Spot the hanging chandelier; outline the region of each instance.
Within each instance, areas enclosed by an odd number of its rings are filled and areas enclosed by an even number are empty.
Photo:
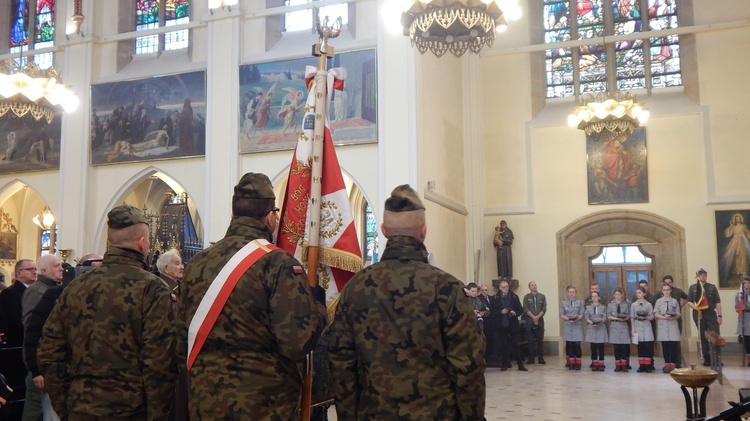
[[[54,216],[48,206],[45,206],[44,210],[38,215],[33,218],[32,217],[32,221],[43,230],[50,230],[54,226],[55,220]]]
[[[618,91],[613,92],[603,92],[596,95],[588,94],[581,97],[575,110],[567,119],[570,126],[585,131],[586,135],[596,140],[611,140],[617,138],[627,138],[640,124],[644,124],[649,116],[649,112],[643,108],[643,104],[637,102],[636,95],[629,92],[625,93]]]
[[[13,58],[0,62],[0,118],[9,117],[25,118],[29,116],[35,121],[45,121],[48,125],[52,120],[56,112],[63,111],[69,112],[75,110],[78,104],[78,99],[68,86],[60,84],[61,79],[57,71],[52,67],[44,71],[30,59],[22,69]]]
[[[449,51],[456,57],[460,57],[468,50],[478,54],[485,44],[491,46],[495,39],[495,33],[504,31],[507,27],[508,21],[519,19],[522,11],[515,0],[414,0],[402,11],[401,20],[403,34],[409,36],[412,44],[423,54],[429,49],[439,58]]]

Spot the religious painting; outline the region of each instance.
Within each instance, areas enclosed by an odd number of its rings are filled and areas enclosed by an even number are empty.
[[[718,261],[719,272],[718,277],[718,284],[720,288],[727,288],[738,289],[742,281],[742,276],[750,276],[750,231],[747,225],[750,221],[750,210],[730,210],[728,211],[716,211],[715,215]]]
[[[17,256],[17,233],[7,232],[0,232],[0,260],[16,260]]]
[[[240,153],[247,153],[294,149],[301,129],[307,95],[305,79],[306,66],[317,66],[317,57],[304,58],[246,65],[240,66],[239,141]],[[328,68],[342,68],[343,89],[334,89],[329,110],[330,127],[334,145],[345,145],[377,142],[377,89],[376,56],[374,48],[337,54],[328,60]]]
[[[636,128],[628,138],[620,138],[596,140],[587,135],[587,164],[588,194],[589,204],[605,204],[648,203],[648,184],[646,134],[645,128]]]
[[[193,157],[205,155],[206,80],[205,71],[194,72],[101,84],[91,86],[91,165],[111,164],[127,162]]]
[[[61,137],[61,115],[57,113],[49,124],[44,118],[36,122],[29,114],[19,119],[11,110],[0,118],[0,174],[59,169]]]

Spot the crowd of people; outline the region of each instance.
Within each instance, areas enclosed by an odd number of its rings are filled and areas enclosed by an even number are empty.
[[[0,292],[0,329],[7,341],[23,347],[27,375],[24,420],[53,416],[65,420],[298,419],[303,378],[299,367],[329,324],[330,388],[340,419],[394,419],[406,414],[427,419],[482,419],[485,405],[485,341],[461,281],[428,263],[425,208],[415,191],[407,185],[397,187],[385,202],[382,231],[389,240],[381,260],[353,276],[341,293],[333,320],[328,320],[323,287],[309,285],[304,267],[293,256],[271,244],[279,213],[271,182],[264,174],[247,173],[234,188],[231,221],[225,237],[194,257],[184,269],[178,251],[163,252],[156,263],[160,276],[147,271],[150,246],[148,220],[141,209],[128,205],[117,206],[107,214],[108,251],[102,256],[87,256],[82,263],[90,267],[68,282],[59,257],[44,255],[36,262],[22,258],[15,267],[13,285]]]
[[[22,347],[27,374],[24,419],[40,419],[52,412],[62,420],[298,419],[303,381],[299,367],[329,324],[328,351],[331,393],[339,419],[399,419],[405,416],[422,419],[481,419],[484,415],[486,361],[498,360],[503,371],[515,361],[520,372],[529,364],[545,364],[543,340],[547,300],[533,280],[523,300],[511,290],[508,279],[500,279],[496,295],[490,295],[490,286],[465,285],[455,277],[428,263],[426,210],[415,190],[406,184],[395,188],[384,204],[382,231],[388,241],[381,260],[355,274],[342,290],[330,321],[322,286],[309,284],[303,265],[291,255],[272,244],[279,211],[271,182],[264,174],[247,173],[234,188],[231,222],[224,238],[197,255],[184,268],[178,250],[163,252],[156,263],[160,275],[149,272],[149,221],[142,210],[125,204],[107,213],[108,249],[104,256],[85,255],[74,272],[54,255],[41,256],[37,262],[22,258],[15,266],[13,285],[0,292],[0,328],[5,342]],[[722,319],[721,299],[702,268],[687,294],[672,286],[673,279],[667,275],[657,295],[650,294],[644,279],[630,301],[622,288],[616,288],[608,305],[595,283],[585,301],[578,300],[576,287],[569,286],[559,311],[568,369],[581,370],[581,341],[590,342],[592,371],[604,371],[604,343],[613,343],[617,373],[630,369],[630,343],[638,342],[639,373],[654,370],[654,341],[662,342],[666,373],[680,366],[680,318],[683,299],[693,310],[703,340],[707,330],[717,331]],[[748,277],[735,305],[742,318],[750,310],[750,281]],[[519,342],[522,330],[528,342],[526,364]],[[750,332],[750,318],[739,327]],[[708,345],[702,349],[708,363]]]

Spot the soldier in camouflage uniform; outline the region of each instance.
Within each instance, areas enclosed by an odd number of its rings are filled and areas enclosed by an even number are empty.
[[[242,275],[218,317],[190,371],[189,384],[189,413],[192,420],[253,420],[258,419],[289,420],[299,416],[298,411],[302,379],[298,365],[315,344],[326,325],[324,290],[318,286],[311,292],[301,265],[294,257],[282,250],[274,250],[263,256]],[[269,178],[262,174],[247,173],[234,188],[232,207],[233,218],[224,238],[191,259],[185,270],[181,286],[182,335],[186,334],[200,303],[212,282],[229,261],[243,246],[256,239],[270,240],[278,222],[278,210],[275,206],[275,196]]]
[[[63,292],[44,326],[37,357],[53,407],[61,419],[68,415],[70,420],[164,420],[172,401],[177,370],[174,356],[177,342],[177,335],[169,288],[160,278],[146,271],[146,258],[150,247],[148,221],[142,210],[126,205],[113,208],[108,215],[108,248],[101,266],[76,278]]]
[[[357,273],[342,290],[332,326],[329,353],[331,364],[331,384],[338,418],[344,420],[385,420],[402,419],[483,420],[485,405],[485,341],[477,325],[474,310],[464,294],[462,283],[450,274],[428,264],[428,253],[423,242],[426,234],[425,209],[416,192],[406,184],[395,189],[385,203],[382,230],[388,241],[381,261]]]

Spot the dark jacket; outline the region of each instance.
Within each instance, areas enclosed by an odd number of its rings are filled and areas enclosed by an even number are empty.
[[[38,367],[37,360],[37,349],[42,332],[43,327],[53,308],[57,299],[63,292],[64,286],[55,286],[46,290],[40,300],[30,313],[24,335],[23,351],[27,369],[30,371],[33,377],[39,376],[41,373]]]
[[[509,321],[509,325],[516,328],[519,324],[519,318],[523,312],[523,307],[520,301],[519,296],[512,291],[508,290],[508,306],[503,301],[503,296],[502,291],[498,291],[493,301],[495,308],[490,309],[491,313],[496,315],[500,320],[497,325],[502,327],[502,319],[507,317]],[[516,313],[515,317],[510,314],[509,312],[503,316],[502,311],[506,307]]]
[[[27,287],[17,280],[14,284],[0,292],[0,312],[2,312],[2,318],[4,322],[5,334],[5,339],[8,347],[22,346],[23,342],[22,305],[22,296]]]

